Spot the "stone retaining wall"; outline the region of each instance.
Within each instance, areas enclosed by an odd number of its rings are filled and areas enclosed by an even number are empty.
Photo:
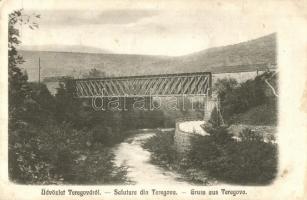
[[[179,125],[182,122],[176,122],[176,125],[174,137],[174,141],[176,149],[178,152],[183,153],[189,151],[191,143],[191,137],[193,137],[193,133],[183,132],[185,131],[180,130]]]
[[[184,118],[182,119],[177,119],[175,123],[175,130],[174,141],[177,151],[183,153],[183,152],[187,152],[190,148],[191,142],[191,138],[196,136],[195,135],[194,133],[187,132],[180,130],[179,125],[181,123],[189,121],[198,121],[202,119],[190,118]],[[207,121],[209,120],[212,112],[217,103],[217,101],[216,97],[210,97],[206,103],[204,117],[205,118],[201,120]]]
[[[181,128],[180,129],[180,125],[183,123],[190,122],[196,122],[203,121],[200,119],[195,119],[188,118],[184,119],[176,120],[175,132],[174,137],[174,143],[178,152],[183,153],[189,151],[191,146],[191,139],[194,137],[201,135],[208,134],[205,132],[199,132],[196,130],[200,130],[196,127],[194,125],[195,129],[193,127],[193,132],[191,129],[191,132]],[[198,123],[194,124],[195,125]]]

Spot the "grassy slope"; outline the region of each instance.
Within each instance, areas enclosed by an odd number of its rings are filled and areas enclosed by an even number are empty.
[[[267,125],[276,126],[277,124],[277,108],[268,104],[264,104],[264,105],[257,106],[252,108],[245,112],[241,114],[236,114],[238,115],[233,116],[231,122],[234,124],[238,124],[257,125]]]
[[[267,63],[276,64],[276,34],[271,34],[266,36],[256,39],[232,45],[211,48],[184,56],[178,57],[165,61],[158,63],[158,67],[162,69],[165,68],[170,71],[187,72],[209,71],[216,72],[226,72],[230,66],[239,65],[251,65],[256,64]]]
[[[106,72],[109,75],[114,75],[118,76],[123,75],[134,75],[147,72],[147,73],[151,73],[151,69],[145,67],[141,68],[137,66],[141,63],[146,66],[150,63],[160,61],[166,59],[165,57],[157,56],[130,55],[114,54],[98,54],[80,53],[58,52],[36,51],[20,51],[21,54],[26,62],[21,65],[21,69],[22,68],[26,69],[29,75],[30,80],[37,80],[38,60],[40,56],[42,71],[42,77],[50,76],[73,75],[77,75],[86,73],[92,68],[96,68]]]
[[[29,74],[30,80],[37,79],[38,56],[41,58],[42,76],[67,75],[71,75],[74,69],[77,75],[80,70],[84,72],[93,67],[100,69],[116,76],[127,75],[162,74],[163,73],[198,72],[201,71],[224,72],[234,70],[229,66],[250,64],[269,63],[274,64],[276,61],[276,35],[272,34],[260,38],[232,45],[212,48],[184,56],[174,57],[137,55],[117,54],[99,54],[77,53],[30,51],[20,51],[26,61],[21,67],[25,68]]]

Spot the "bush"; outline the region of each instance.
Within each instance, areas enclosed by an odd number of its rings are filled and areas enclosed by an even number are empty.
[[[262,141],[262,136],[260,135],[255,133],[255,132],[248,128],[245,128],[241,133],[240,131],[239,138],[240,138],[242,142],[262,142],[263,140]]]
[[[221,156],[222,153],[220,149],[216,146],[212,137],[208,136],[198,136],[194,138],[193,137],[192,142],[191,149],[188,156],[190,160],[192,166],[194,166],[194,167],[202,170],[207,171],[208,166],[209,162]]]
[[[192,141],[192,149],[190,153],[191,163],[201,169],[207,171],[213,177],[223,181],[239,184],[268,184],[275,178],[277,171],[277,148],[275,144],[269,143],[265,143],[260,136],[247,129],[240,134],[241,142],[234,141],[224,128],[212,131],[210,136],[201,137]]]
[[[219,145],[223,145],[229,143],[229,142],[233,142],[232,135],[228,133],[227,129],[225,128],[227,127],[218,127],[214,129],[210,132],[210,136],[215,144]]]
[[[241,114],[237,114],[233,115],[229,121],[229,123],[234,124],[241,124],[260,125],[272,125],[276,126],[278,121],[277,102],[272,102],[270,103],[269,103],[257,106],[250,109],[246,112]]]
[[[231,79],[222,79],[218,80],[216,84],[214,85],[214,89],[217,93],[220,99],[221,109],[222,114],[225,121],[228,122],[234,114],[243,113],[252,108],[260,105],[267,104],[272,104],[272,102],[277,101],[275,97],[273,98],[267,95],[266,92],[267,86],[263,79],[265,77],[269,76],[270,72],[255,77],[255,79],[245,81],[245,82],[238,84],[235,80]]]
[[[74,165],[71,169],[71,173],[73,176],[69,183],[78,184],[121,184],[130,181],[126,179],[127,169],[123,167],[119,167],[115,166],[114,161],[114,154],[107,148],[106,148],[101,144],[94,144],[91,149],[87,151],[83,151],[79,153]]]
[[[173,136],[174,138],[174,133],[166,132],[168,133],[158,132],[156,135],[150,138],[143,144],[143,148],[147,149],[152,153],[151,157],[151,161],[156,164],[166,167],[169,167],[178,161],[178,157],[174,144]]]

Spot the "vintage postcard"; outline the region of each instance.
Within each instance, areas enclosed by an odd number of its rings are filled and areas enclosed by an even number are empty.
[[[187,199],[301,200],[306,199],[306,179],[306,122],[307,14],[307,2],[303,0],[291,1],[249,1],[237,0],[215,1],[173,1],[151,0],[146,1],[126,0],[113,1],[55,0],[1,0],[0,5],[1,104],[0,200],[51,199]]]

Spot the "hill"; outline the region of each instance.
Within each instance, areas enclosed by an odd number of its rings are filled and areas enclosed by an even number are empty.
[[[214,73],[221,73],[243,71],[252,71],[257,69],[257,65],[266,64],[276,64],[276,34],[271,34],[260,38],[237,44],[219,47],[210,48],[202,51],[179,57],[172,58],[165,62],[155,63],[155,66],[161,69],[166,69],[165,73],[169,73],[173,71],[180,72],[189,72],[210,71]]]
[[[106,72],[107,75],[123,76],[124,75],[133,75],[141,73],[151,73],[151,71],[139,66],[145,66],[153,62],[161,61],[166,59],[165,57],[153,56],[137,55],[115,54],[104,54],[82,53],[59,52],[37,51],[20,51],[20,53],[24,58],[25,62],[19,67],[26,69],[28,73],[30,81],[38,80],[38,61],[40,57],[41,63],[41,77],[58,76],[63,76],[67,75],[69,76],[80,77],[84,74],[88,72],[92,68],[96,68]]]
[[[121,76],[156,74],[167,73],[196,72],[210,71],[216,73],[246,71],[254,71],[262,64],[276,64],[276,34],[272,34],[256,39],[232,45],[211,48],[183,56],[174,57],[141,55],[97,53],[63,52],[41,51],[28,51],[22,50],[21,53],[26,62],[20,66],[27,70],[30,80],[37,80],[38,57],[41,57],[42,77],[55,76],[61,76],[68,75],[78,77],[82,74],[86,73],[89,69],[94,67],[106,72],[108,75]]]

